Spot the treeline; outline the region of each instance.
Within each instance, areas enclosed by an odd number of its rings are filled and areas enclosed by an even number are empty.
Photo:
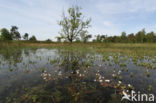
[[[80,37],[77,37],[74,42],[93,42],[114,43],[156,43],[156,33],[154,32],[150,32],[146,33],[145,29],[142,29],[142,30],[134,34],[135,33],[127,34],[125,33],[127,32],[122,32],[120,36],[110,36],[99,34],[95,36],[95,38],[89,41],[92,37],[92,35],[80,35]],[[18,27],[16,26],[12,26],[10,30],[6,29],[7,28],[2,28],[0,31],[0,40],[3,41],[19,40],[32,41],[34,42],[37,41],[36,37],[34,35],[29,38],[29,34],[27,33],[26,33],[22,36],[18,30]],[[58,36],[57,38],[56,36],[57,42],[70,42],[66,40],[65,39]],[[44,41],[46,42],[52,42],[52,40],[51,39],[47,39],[47,40]]]
[[[136,33],[137,34],[132,33],[127,35],[126,32],[122,32],[120,36],[114,36],[100,35],[100,34],[96,36],[96,39],[93,39],[93,42],[105,42],[120,43],[152,43],[156,42],[156,33],[152,32],[150,32],[146,33],[145,29],[142,29],[142,30]]]
[[[36,37],[34,35],[29,38],[29,34],[27,33],[26,33],[22,36],[18,30],[18,27],[16,26],[11,26],[11,29],[9,30],[5,28],[2,28],[0,31],[0,40],[3,41],[19,40],[24,39],[22,40],[36,41],[37,41]]]

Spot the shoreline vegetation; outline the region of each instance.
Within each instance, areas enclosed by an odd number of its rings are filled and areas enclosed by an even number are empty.
[[[130,53],[142,55],[147,55],[145,54],[152,55],[156,55],[156,43],[95,43],[91,42],[85,43],[74,43],[65,42],[67,43],[53,42],[37,41],[33,42],[27,41],[8,41],[2,42],[1,40],[0,45],[0,52],[3,49],[10,49],[10,50],[14,48],[65,48],[69,49],[71,48],[76,50],[80,50],[85,49],[83,50],[90,48],[95,48],[93,49],[102,52],[115,52],[126,53]]]
[[[156,48],[156,43],[98,43],[98,42],[96,43],[92,42],[82,43],[72,42],[74,43],[66,42],[54,42],[38,41],[0,41],[0,48],[4,47],[15,46],[26,46],[30,47],[28,46],[32,47],[35,46],[40,47],[44,47],[59,46],[75,46],[73,45],[77,46],[79,45],[83,46],[81,45],[86,46],[97,46],[97,45],[105,47],[112,47],[127,48],[134,48],[132,47],[139,48],[143,47],[148,48]]]

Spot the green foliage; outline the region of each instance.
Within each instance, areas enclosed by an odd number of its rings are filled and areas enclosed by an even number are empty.
[[[1,34],[0,39],[3,40],[12,40],[12,38],[9,32],[6,28],[2,28],[0,32],[1,32]]]
[[[29,34],[27,33],[25,33],[23,37],[24,40],[28,40]]]
[[[37,41],[36,37],[34,35],[28,39],[31,41]]]
[[[47,39],[47,40],[44,41],[48,43],[52,42],[52,40],[51,39]]]
[[[64,38],[57,36],[57,38],[56,36],[57,42],[62,42],[60,41]]]
[[[81,35],[79,34],[84,34],[85,32],[85,36],[87,32],[87,28],[91,26],[89,25],[91,20],[92,19],[88,19],[85,21],[83,20],[82,13],[80,11],[80,7],[76,6],[75,6],[73,7],[72,7],[68,9],[68,14],[70,15],[66,16],[65,15],[63,12],[63,17],[61,21],[60,20],[59,24],[62,28],[60,34],[61,36],[60,37],[70,42],[74,42],[72,41],[76,40],[77,37]]]
[[[13,40],[20,40],[21,38],[21,36],[19,32],[18,31],[18,27],[16,26],[12,26],[10,30],[10,34],[11,34]]]
[[[144,28],[143,30],[142,28],[142,30],[136,33],[137,34],[131,33],[127,35],[126,36],[126,32],[122,32],[121,35],[122,36],[111,36],[107,37],[107,34],[105,37],[103,41],[101,38],[103,35],[98,35],[96,36],[96,40],[93,40],[94,43],[95,41],[98,42],[105,42],[105,43],[109,42],[118,43],[151,43],[156,42],[156,34],[153,32],[146,33]]]
[[[95,37],[97,38],[93,41],[96,42],[103,42],[106,37],[105,35],[101,35],[99,34]]]
[[[92,36],[93,35],[89,35],[88,32],[89,31],[82,31],[80,34],[80,39],[81,37],[80,41],[83,42],[87,42]],[[78,40],[78,39],[79,38],[75,39]]]

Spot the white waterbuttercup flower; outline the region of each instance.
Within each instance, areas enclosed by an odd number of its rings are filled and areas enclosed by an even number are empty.
[[[121,74],[121,71],[119,69],[118,74]]]
[[[128,83],[128,87],[131,87],[133,85],[129,84]]]
[[[103,80],[99,80],[99,82],[103,82]]]
[[[123,82],[119,81],[117,82],[120,84]]]
[[[104,81],[108,83],[111,81],[107,79],[107,80]]]

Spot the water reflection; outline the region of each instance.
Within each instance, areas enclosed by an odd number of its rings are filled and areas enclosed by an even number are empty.
[[[142,92],[149,92],[148,89],[149,85],[151,85],[153,91],[150,91],[150,93],[155,93],[156,87],[156,80],[152,78],[156,78],[155,70],[149,70],[150,74],[150,78],[145,75],[146,69],[142,67],[137,66],[129,57],[119,54],[101,54],[94,52],[87,52],[71,50],[57,49],[30,49],[17,49],[12,51],[0,52],[0,103],[39,103],[100,103],[113,103],[120,102],[121,96],[120,94],[123,89],[133,89],[138,90]]]

